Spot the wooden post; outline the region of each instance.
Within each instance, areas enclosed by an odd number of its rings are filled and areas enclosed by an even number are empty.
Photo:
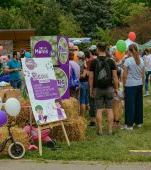
[[[64,126],[63,121],[60,121],[60,123],[62,127],[63,132],[65,136],[65,138],[69,147],[70,147],[70,143],[68,137]]]
[[[42,145],[41,132],[41,126],[38,126],[38,132],[39,146],[39,153],[41,157],[42,155]]]
[[[61,125],[62,127],[63,132],[65,136],[66,141],[69,147],[70,147],[70,142],[67,135],[63,122],[64,121],[58,121],[60,122],[51,123],[43,125],[38,125],[38,133],[39,147],[39,155],[42,156],[42,140],[41,136],[42,138],[41,131],[44,129],[49,128],[53,128],[53,127]]]

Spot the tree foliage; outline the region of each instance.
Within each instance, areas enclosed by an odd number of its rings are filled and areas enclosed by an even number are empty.
[[[11,7],[9,10],[8,8],[4,9],[0,7],[0,28],[3,29],[17,29],[28,28],[28,26],[27,21],[23,18],[21,14],[21,10],[19,8]]]
[[[70,13],[71,14],[65,15],[60,15],[59,20],[59,30],[60,34],[66,36],[64,35],[71,37],[78,37],[80,36],[79,31],[80,33],[80,27],[78,23],[76,21],[74,16]]]
[[[92,39],[101,40],[109,43],[113,42],[114,43],[119,39],[127,39],[127,35],[129,31],[134,31],[137,35],[137,40],[139,43],[143,43],[150,39],[151,29],[151,18],[150,20],[151,12],[151,0],[71,0],[31,0],[0,0],[0,29],[13,29],[32,28],[36,28],[36,35],[67,35],[70,37],[91,37]]]

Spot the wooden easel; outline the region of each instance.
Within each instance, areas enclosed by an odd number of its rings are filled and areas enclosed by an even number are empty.
[[[42,130],[48,128],[52,129],[54,127],[61,125],[62,127],[63,132],[65,136],[66,141],[69,147],[70,147],[70,142],[67,135],[64,125],[63,121],[60,121],[56,122],[47,124],[39,125],[38,126],[38,132],[39,146],[39,153],[41,157],[42,155],[42,145],[41,132]]]
[[[48,124],[38,125],[38,132],[39,146],[39,153],[41,157],[42,155],[42,145],[41,132],[43,129],[47,129],[48,128],[52,129],[54,127],[59,126],[61,125],[63,132],[65,136],[66,141],[69,147],[70,147],[70,142],[67,135],[64,125],[63,121],[59,121],[57,122],[50,123]],[[29,109],[30,115],[30,129],[32,129],[32,109],[31,105],[25,105],[27,106],[23,106],[20,108]]]

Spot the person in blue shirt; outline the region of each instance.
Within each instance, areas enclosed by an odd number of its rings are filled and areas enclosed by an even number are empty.
[[[10,76],[10,82],[11,86],[15,89],[21,89],[22,86],[20,73],[21,69],[21,64],[18,57],[17,58],[17,53],[15,50],[13,53],[13,58],[9,60],[9,63],[8,61],[6,68],[5,66],[5,71],[8,72],[9,72]]]

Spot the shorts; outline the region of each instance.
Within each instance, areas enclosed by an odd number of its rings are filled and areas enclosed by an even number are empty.
[[[80,85],[80,104],[83,104],[88,105],[89,103],[89,89],[88,82],[81,82]]]
[[[94,95],[96,107],[97,109],[101,109],[105,108],[108,109],[112,109],[113,107],[113,103],[114,91],[113,87],[110,87],[106,89],[102,89],[96,88],[94,91]]]

